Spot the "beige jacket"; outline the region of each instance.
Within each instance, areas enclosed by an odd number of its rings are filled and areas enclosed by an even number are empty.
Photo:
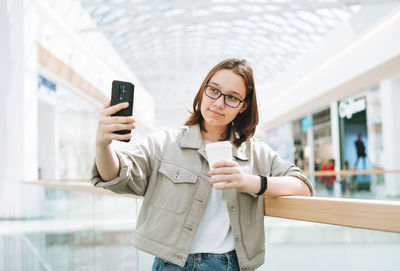
[[[135,145],[134,150],[123,152],[117,152],[120,162],[120,169],[119,176],[108,182],[102,181],[97,170],[94,165],[91,181],[94,185],[119,193],[125,193],[145,196],[138,218],[133,240],[133,245],[139,249],[183,267],[189,253],[198,226],[210,195],[212,186],[210,183],[209,168],[199,125],[195,125],[176,130],[168,130],[156,133],[146,137],[141,143]],[[264,206],[263,197],[237,191],[233,189],[223,191],[227,206],[238,259],[241,270],[252,270],[263,264],[265,251],[264,222]],[[239,147],[233,149],[234,160],[249,174],[271,176],[281,176],[288,175],[297,177],[306,183],[312,192],[312,186],[306,176],[294,165],[281,159],[273,150],[264,143],[254,139],[250,139]]]

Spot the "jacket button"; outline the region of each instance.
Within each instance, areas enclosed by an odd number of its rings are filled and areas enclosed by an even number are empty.
[[[174,177],[172,177],[176,180],[179,179],[179,175],[174,175]]]
[[[233,206],[231,206],[230,209],[231,211],[235,211],[235,207]]]
[[[239,241],[240,239],[240,235],[236,235],[235,239],[237,240],[235,241]]]

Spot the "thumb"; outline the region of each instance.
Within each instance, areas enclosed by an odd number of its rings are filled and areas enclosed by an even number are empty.
[[[109,100],[103,104],[103,107],[104,109],[110,107],[110,100]]]

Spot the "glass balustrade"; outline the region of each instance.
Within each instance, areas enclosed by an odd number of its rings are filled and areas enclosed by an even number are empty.
[[[315,196],[322,197],[350,198],[367,199],[392,200],[400,200],[399,193],[400,195],[400,172],[378,173],[369,173],[368,171],[362,172],[364,171],[358,172],[355,171],[351,172],[345,172],[328,176],[319,174],[313,175],[309,175],[308,178],[313,182],[315,190]]]
[[[42,210],[41,214],[26,220],[10,221],[0,221],[0,246],[2,253],[0,260],[0,270],[108,270],[151,270],[154,257],[136,249],[129,243],[142,200],[118,195],[104,195],[95,193],[63,190],[38,186],[35,190],[42,190],[44,197],[39,205]],[[265,217],[266,249],[266,263],[257,270],[372,270],[397,270],[400,265],[400,234],[299,221],[270,217]],[[333,194],[328,193],[323,183],[316,181],[316,196],[339,196],[365,198],[390,198],[385,196],[385,177],[371,174],[368,178],[368,190],[364,190],[365,186],[352,187],[350,180],[345,194],[341,194],[339,182],[334,184]],[[26,191],[31,191],[32,185],[24,184],[29,187]]]

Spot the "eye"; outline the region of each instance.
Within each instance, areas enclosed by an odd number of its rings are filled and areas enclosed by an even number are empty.
[[[237,102],[241,100],[239,99],[238,98],[231,95],[226,96],[228,97],[228,99],[234,102]]]
[[[219,90],[215,88],[211,87],[210,88],[212,93],[215,94],[219,92]]]

